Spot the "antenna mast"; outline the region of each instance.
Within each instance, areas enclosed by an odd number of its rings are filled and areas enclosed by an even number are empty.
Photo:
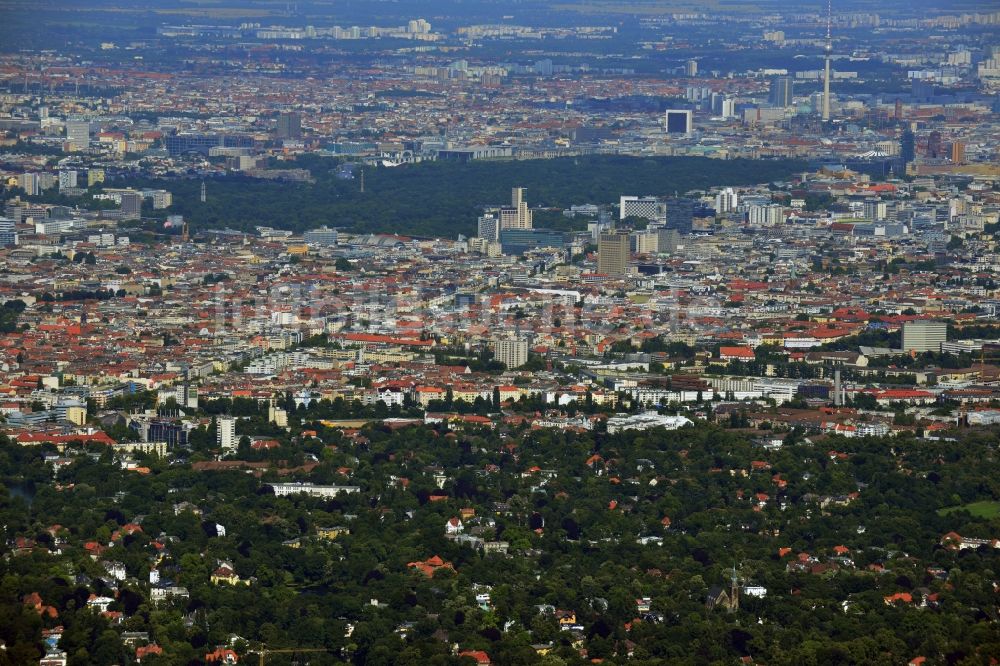
[[[822,116],[823,121],[826,122],[830,120],[830,98],[831,58],[832,46],[831,32],[832,24],[832,0],[828,0],[828,11],[826,33],[825,56],[824,85]]]

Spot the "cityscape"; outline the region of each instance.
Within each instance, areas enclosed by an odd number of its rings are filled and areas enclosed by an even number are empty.
[[[0,2],[0,665],[251,664],[573,665],[584,664],[817,664],[994,665],[1000,657],[1000,25],[1000,6],[987,0],[774,2],[401,0],[397,2],[157,0],[149,4]]]

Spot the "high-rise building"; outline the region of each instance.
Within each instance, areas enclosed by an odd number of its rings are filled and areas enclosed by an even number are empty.
[[[669,199],[665,202],[666,208],[666,215],[665,228],[673,230],[683,234],[690,234],[693,228],[693,223],[695,207],[695,201],[691,199],[674,197]]]
[[[76,170],[61,170],[58,174],[58,182],[60,190],[66,189],[77,188],[78,186],[78,174]]]
[[[105,173],[103,169],[92,168],[87,170],[87,186],[90,187],[105,182]]]
[[[913,161],[915,157],[915,137],[913,131],[907,127],[902,133],[900,141],[900,156],[902,161],[907,164]]]
[[[939,158],[944,156],[944,151],[942,143],[942,134],[938,131],[932,131],[928,138],[926,152],[928,158]]]
[[[659,252],[659,234],[657,229],[649,229],[645,230],[631,232],[631,248],[637,254],[650,254]]]
[[[676,252],[681,243],[681,237],[677,230],[673,229],[662,228],[657,230],[657,252],[662,253],[671,253]]]
[[[217,444],[225,451],[231,451],[236,449],[238,445],[238,440],[236,436],[236,418],[231,416],[220,416],[216,418],[217,436]]]
[[[32,173],[25,173],[18,175],[17,180],[18,187],[22,189],[29,196],[38,196],[40,192],[39,180],[36,174]]]
[[[0,247],[5,247],[17,245],[18,241],[14,220],[6,218],[0,218]]]
[[[121,194],[121,208],[124,219],[137,219],[141,217],[141,213],[143,197],[140,192],[126,192]]]
[[[692,110],[667,110],[665,113],[665,129],[668,134],[690,134],[693,130]]]
[[[736,210],[738,203],[738,193],[731,187],[725,187],[716,197],[716,211],[721,214],[730,212]]]
[[[90,132],[91,126],[89,121],[73,121],[67,120],[65,124],[66,128],[66,135],[67,143],[71,144],[71,150],[84,150],[90,146]]]
[[[505,364],[508,369],[512,369],[520,367],[526,364],[528,360],[528,342],[525,340],[498,338],[492,342],[494,359]]]
[[[756,226],[764,226],[769,227],[782,225],[785,222],[783,206],[776,204],[758,205],[750,206],[748,210],[748,220],[751,225]]]
[[[915,103],[922,103],[929,102],[935,97],[935,87],[933,81],[925,79],[914,78],[911,83],[911,101]]]
[[[697,60],[691,59],[686,61],[685,66],[685,72],[686,76],[691,77],[697,76],[698,72],[698,64]]]
[[[917,320],[903,323],[902,344],[903,352],[940,352],[941,344],[947,341],[947,322]]]
[[[888,214],[888,207],[886,202],[878,200],[869,200],[864,202],[864,214],[865,218],[874,221],[886,220]]]
[[[598,242],[598,273],[611,276],[621,276],[627,273],[630,256],[630,239],[629,234],[612,231],[600,234]]]
[[[301,124],[301,113],[294,112],[284,112],[280,113],[277,121],[277,127],[276,136],[280,139],[293,139],[302,137]]]
[[[500,229],[532,229],[532,213],[527,203],[524,198],[525,188],[516,187],[512,189],[512,202],[510,207],[503,207],[499,209]]]
[[[477,231],[477,237],[483,239],[490,241],[499,241],[500,222],[497,213],[487,211],[484,215],[478,218]]]
[[[619,219],[623,220],[629,217],[638,217],[653,221],[658,219],[660,208],[659,200],[655,197],[646,196],[642,197],[624,195],[620,197],[619,215]]]
[[[793,79],[790,77],[775,77],[770,84],[769,101],[773,106],[782,107],[788,107],[792,106],[793,100]]]
[[[962,164],[965,160],[965,144],[960,141],[953,141],[951,145],[951,162],[955,164]]]

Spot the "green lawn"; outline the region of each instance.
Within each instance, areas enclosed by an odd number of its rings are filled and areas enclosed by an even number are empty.
[[[1000,516],[1000,502],[996,501],[984,500],[960,506],[949,507],[938,510],[937,514],[943,516],[961,510],[966,510],[975,517],[986,518],[992,518]]]

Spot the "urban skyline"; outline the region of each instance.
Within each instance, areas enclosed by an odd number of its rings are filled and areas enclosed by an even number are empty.
[[[1000,9],[988,1],[749,3],[452,0],[348,3],[155,0],[149,4],[0,2],[0,663],[54,666],[235,663],[481,666],[623,664],[988,664],[999,652],[996,556],[1000,547],[1000,252]]]

